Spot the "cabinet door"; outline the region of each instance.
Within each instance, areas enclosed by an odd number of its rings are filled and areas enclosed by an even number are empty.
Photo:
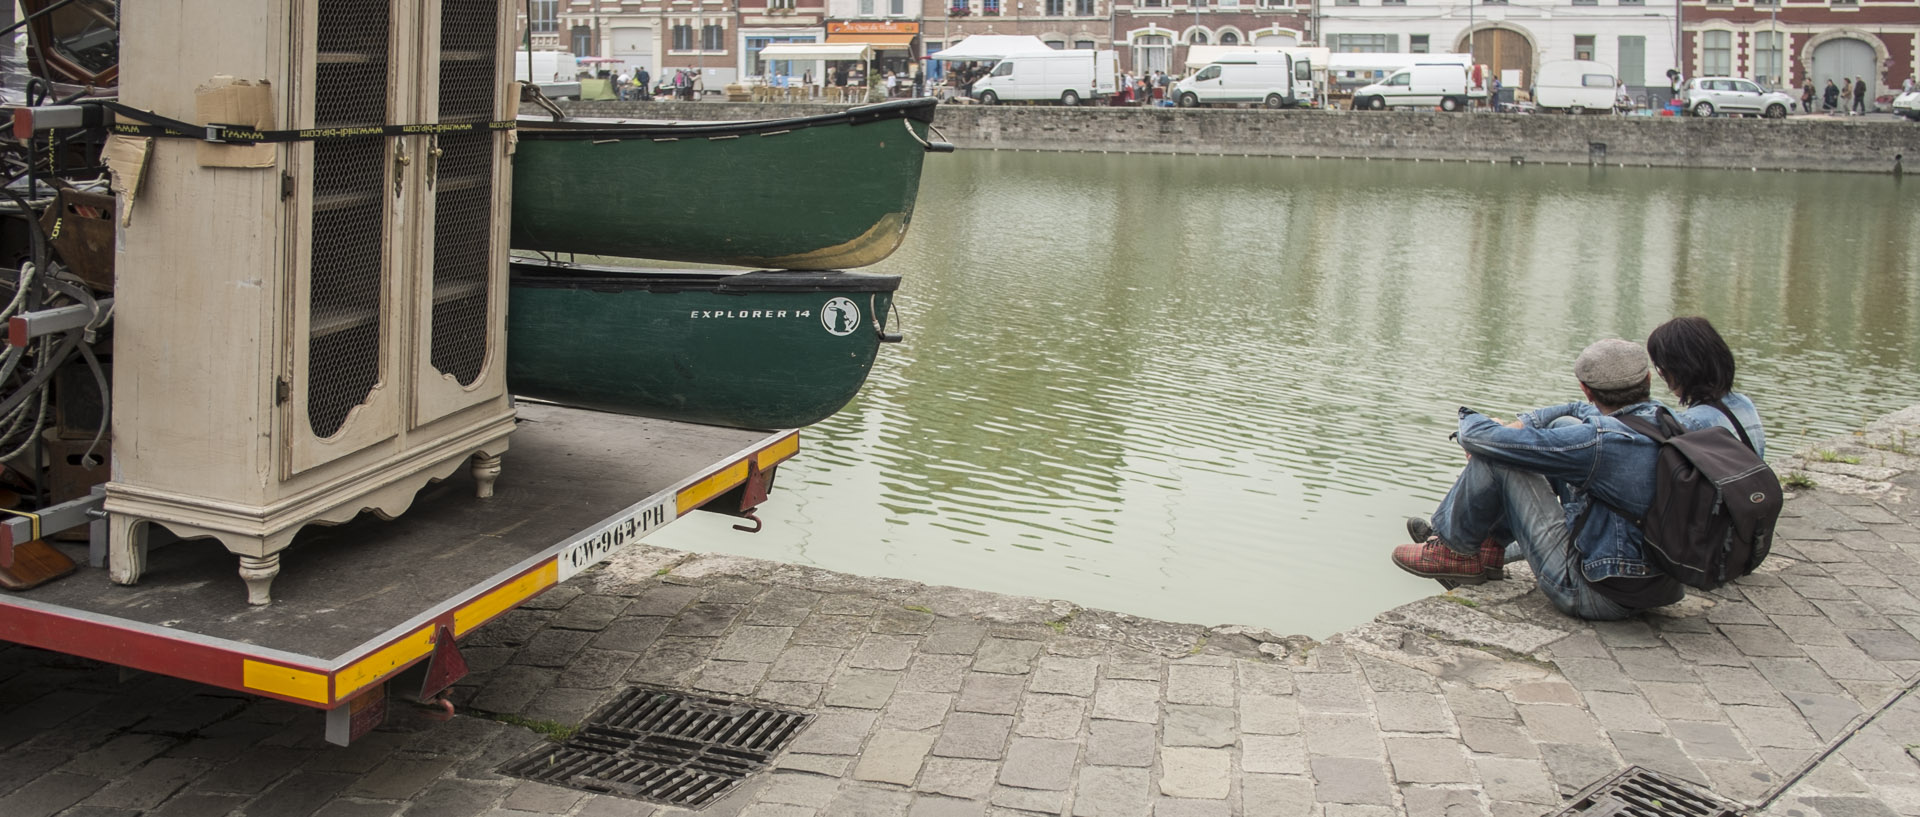
[[[378,444],[398,434],[401,393],[396,338],[399,326],[394,279],[397,234],[404,230],[404,192],[395,165],[402,158],[396,140],[373,137],[293,143],[289,156],[291,178],[300,180],[291,200],[293,279],[290,290],[286,418],[287,473],[298,473]],[[302,4],[294,70],[297,127],[342,128],[377,126],[393,122],[392,100],[410,44],[396,34],[405,30],[404,7],[385,0],[314,0]]]
[[[484,127],[487,122],[512,118],[518,101],[507,99],[515,6],[498,0],[427,0],[423,6],[425,17],[419,122],[482,125],[473,131],[411,136],[424,160],[421,219],[421,266],[414,280],[413,399],[410,427],[417,427],[505,393],[504,354],[507,207],[510,177],[506,163],[507,133]]]

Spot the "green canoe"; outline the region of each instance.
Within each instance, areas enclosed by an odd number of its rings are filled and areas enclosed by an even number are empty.
[[[515,249],[800,270],[830,270],[865,266],[886,258],[900,244],[913,212],[925,153],[953,148],[927,138],[936,105],[932,99],[912,99],[862,106],[828,114],[777,120],[640,124],[522,119],[514,165],[511,244]]]
[[[806,426],[832,415],[853,398],[866,379],[880,343],[900,340],[885,331],[898,276],[845,272],[652,270],[599,266],[575,266],[514,259],[509,290],[507,357],[508,386],[516,395],[602,411],[740,428],[777,429]]]

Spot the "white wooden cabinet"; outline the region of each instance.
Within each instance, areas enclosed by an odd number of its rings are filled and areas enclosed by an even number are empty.
[[[238,556],[251,603],[266,604],[281,552],[305,524],[342,522],[367,509],[389,519],[405,511],[419,489],[471,460],[482,497],[490,494],[515,417],[505,388],[506,219],[510,180],[510,134],[483,127],[475,131],[291,142],[274,146],[269,168],[205,167],[201,145],[184,139],[157,139],[119,239],[113,408],[115,461],[105,503],[110,516],[109,568],[114,581],[134,584],[145,570],[147,525],[157,523],[184,537],[213,537]],[[156,0],[122,5],[121,102],[196,124],[196,89],[223,76],[270,84],[277,128],[347,128],[511,120],[517,101],[507,98],[515,11],[505,0]]]

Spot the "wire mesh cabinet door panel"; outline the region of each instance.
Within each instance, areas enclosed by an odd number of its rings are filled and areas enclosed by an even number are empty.
[[[507,98],[515,5],[501,0],[425,0],[423,33],[426,46],[421,63],[420,104],[415,121],[476,126],[474,130],[411,136],[425,162],[421,195],[421,263],[413,284],[413,401],[410,427],[418,427],[505,394],[504,360],[507,208],[511,176],[507,162],[508,133],[485,127],[486,122],[512,119],[516,102]]]
[[[287,469],[296,474],[377,445],[398,435],[402,395],[397,335],[404,325],[395,304],[399,235],[404,229],[406,169],[412,159],[399,139],[357,138],[294,143],[288,160],[301,187],[291,199],[293,276],[286,425]],[[385,0],[312,0],[301,4],[299,44],[295,51],[295,119],[299,127],[340,128],[381,126],[394,121],[395,90],[404,87],[408,40],[395,34],[406,31],[408,7]]]

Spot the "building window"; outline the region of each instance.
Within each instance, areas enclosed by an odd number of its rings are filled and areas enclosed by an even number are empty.
[[[584,56],[593,55],[593,41],[591,28],[584,26],[573,26],[571,33],[573,54]]]
[[[1645,6],[1645,0],[1619,0],[1619,6]]]
[[[1355,6],[1359,5],[1358,0],[1335,0],[1335,5],[1342,6]]]
[[[1374,34],[1337,34],[1330,37],[1332,51],[1347,53],[1398,53],[1398,35]]]
[[[1206,45],[1210,42],[1206,31],[1196,30],[1191,33],[1188,45]]]
[[[1094,0],[1075,0],[1075,16],[1094,16],[1096,13]]]
[[[1140,6],[1147,8],[1158,8],[1162,7],[1166,4],[1166,0],[1138,0]]]
[[[725,37],[725,28],[721,25],[708,24],[703,26],[702,30],[701,45],[702,50],[710,52],[722,51],[726,50]]]
[[[1224,46],[1232,46],[1239,45],[1240,39],[1236,32],[1229,31],[1221,33],[1220,38],[1220,44]]]
[[[1779,5],[1779,0],[1754,0],[1754,5],[1759,6],[1775,6]]]
[[[1381,0],[1381,6],[1406,6],[1406,0]]]
[[[1133,64],[1136,72],[1149,71],[1169,71],[1171,66],[1170,56],[1171,46],[1171,38],[1164,35],[1141,35],[1134,40],[1133,57]]]
[[[792,10],[795,8],[795,0],[769,0],[769,9],[777,9]]]
[[[1044,14],[1048,16],[1064,16],[1065,12],[1065,0],[1045,0],[1044,7]]]
[[[890,0],[889,11],[889,15],[897,17],[906,15],[905,0]]]
[[[1574,52],[1576,60],[1593,60],[1595,51],[1595,37],[1591,35],[1575,35],[1574,40]]]
[[[1764,31],[1753,33],[1754,51],[1754,73],[1756,78],[1774,87],[1781,87],[1784,83],[1783,57],[1785,33]]]
[[[1429,35],[1410,35],[1409,40],[1409,53],[1430,53]]]
[[[1572,0],[1572,5],[1577,6],[1598,6],[1598,0]]]
[[[1706,76],[1728,76],[1732,74],[1732,45],[1733,33],[1729,31],[1718,31],[1710,30],[1702,32],[1702,73]]]
[[[693,51],[693,30],[691,26],[686,24],[677,24],[672,27],[672,40],[671,51]]]
[[[1073,44],[1073,50],[1096,50],[1097,46],[1096,42],[1092,40],[1075,40]]]
[[[867,17],[876,16],[876,7],[875,0],[860,0],[858,6],[858,16],[862,16]]]
[[[552,34],[558,32],[558,0],[531,0],[529,7],[529,28],[532,33],[541,34]]]

